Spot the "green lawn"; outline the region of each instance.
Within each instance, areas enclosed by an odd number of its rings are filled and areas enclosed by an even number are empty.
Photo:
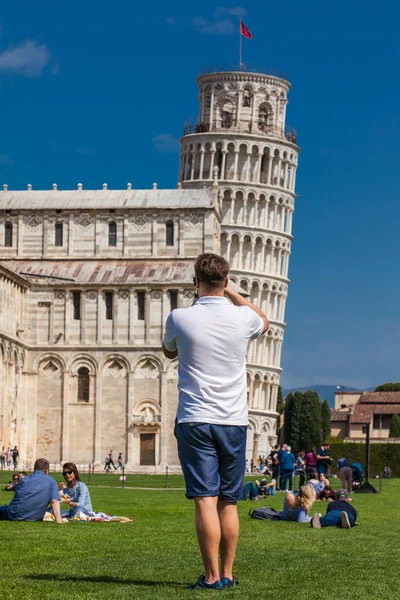
[[[184,589],[185,584],[193,582],[202,572],[195,536],[192,503],[186,500],[182,491],[172,489],[168,491],[129,489],[133,487],[163,487],[166,479],[160,476],[128,476],[125,489],[121,489],[118,475],[94,475],[91,487],[92,502],[96,510],[133,517],[134,524],[102,523],[71,523],[61,526],[51,523],[24,523],[0,522],[0,599],[123,598],[182,599],[222,593],[251,600],[268,598],[285,600],[398,599],[400,570],[399,536],[400,532],[400,480],[384,481],[383,494],[354,496],[361,526],[350,531],[331,528],[314,531],[310,526],[291,523],[254,521],[247,516],[249,508],[266,504],[280,509],[283,499],[282,493],[263,502],[240,502],[239,509],[241,520],[241,532],[235,573],[241,585],[235,590],[219,592],[189,592]],[[168,484],[179,488],[183,479],[174,475]],[[9,503],[12,494],[0,492],[0,503]],[[313,512],[325,512],[325,504],[317,502]],[[8,473],[0,472],[0,487],[9,479]]]

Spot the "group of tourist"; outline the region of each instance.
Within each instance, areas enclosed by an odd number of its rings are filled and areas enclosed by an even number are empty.
[[[19,452],[17,446],[14,446],[14,448],[8,447],[7,449],[3,446],[0,451],[0,469],[11,469],[11,463],[13,463],[13,467],[14,471],[18,468],[18,464]]]
[[[29,476],[24,472],[14,474],[12,483],[9,491],[14,491],[14,497],[8,505],[0,506],[0,520],[23,521],[42,521],[46,513],[51,513],[57,523],[63,523],[63,517],[69,519],[74,517],[79,513],[90,516],[93,512],[88,487],[81,481],[77,467],[74,463],[64,463],[63,468],[64,483],[57,484],[55,480],[49,476],[49,464],[46,459],[40,458],[35,462],[33,475]],[[61,510],[62,501],[69,506],[68,510]]]

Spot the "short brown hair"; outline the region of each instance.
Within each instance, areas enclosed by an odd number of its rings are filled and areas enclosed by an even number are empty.
[[[49,462],[46,459],[42,458],[40,458],[36,460],[34,466],[34,471],[43,471],[49,470],[50,464],[49,466]]]
[[[222,257],[216,254],[210,253],[203,253],[197,257],[194,266],[196,278],[210,288],[220,288],[223,286],[229,271],[229,263]]]

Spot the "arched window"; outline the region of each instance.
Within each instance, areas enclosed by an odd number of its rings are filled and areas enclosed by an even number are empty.
[[[173,221],[167,221],[166,226],[166,246],[174,246],[174,225]]]
[[[58,247],[62,247],[63,245],[63,225],[60,221],[55,224],[55,246]]]
[[[5,247],[12,247],[13,243],[13,226],[11,222],[7,222],[5,225],[5,244],[4,242]]]
[[[90,392],[90,382],[89,371],[87,367],[81,367],[78,371],[78,391],[77,398],[79,402],[89,402]]]
[[[114,221],[110,222],[109,221],[108,230],[109,241],[108,243],[109,247],[116,247],[117,245],[117,227],[116,223]]]

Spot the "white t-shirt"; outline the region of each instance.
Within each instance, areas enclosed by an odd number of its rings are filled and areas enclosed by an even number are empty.
[[[170,353],[177,349],[179,362],[178,377],[179,401],[177,415],[178,422],[198,422],[246,426],[248,422],[246,367],[246,356],[248,341],[262,335],[264,323],[260,316],[248,306],[235,306],[222,296],[208,296],[200,298],[192,307],[172,311],[167,319],[164,345]]]

